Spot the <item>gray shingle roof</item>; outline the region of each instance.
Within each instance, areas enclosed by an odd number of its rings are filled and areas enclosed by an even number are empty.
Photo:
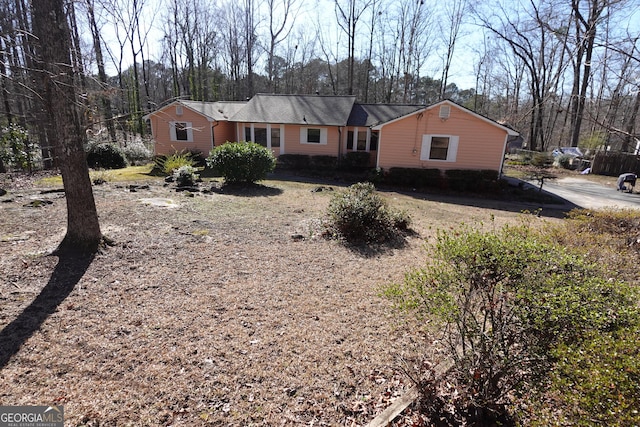
[[[310,125],[346,126],[355,100],[355,96],[328,96],[306,95],[282,95],[256,94],[244,107],[231,117],[232,121],[241,122]]]
[[[211,119],[218,121],[223,120],[228,120],[248,103],[244,101],[225,101],[209,102],[199,101],[181,100],[179,102],[188,107],[203,114]]]
[[[415,112],[424,108],[424,106],[418,105],[394,104],[355,104],[348,120],[348,126],[354,126],[365,127],[374,126]]]

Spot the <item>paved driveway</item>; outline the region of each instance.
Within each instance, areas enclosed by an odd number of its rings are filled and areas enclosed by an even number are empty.
[[[553,180],[545,180],[543,187],[547,192],[552,193],[579,207],[588,209],[617,208],[633,208],[640,209],[640,194],[636,192],[640,190],[637,185],[633,194],[623,193],[616,190],[614,186],[609,187],[586,179],[575,177],[564,177]],[[532,185],[537,186],[536,182],[531,182]]]

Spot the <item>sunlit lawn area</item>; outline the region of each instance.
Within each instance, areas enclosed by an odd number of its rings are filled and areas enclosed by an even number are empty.
[[[157,176],[152,175],[153,163],[141,166],[130,166],[122,169],[102,170],[90,170],[90,176],[91,180],[102,179],[109,182],[131,182],[144,181],[153,179],[157,179]],[[46,186],[55,185],[62,185],[62,180],[61,175],[55,175],[38,180],[38,184]]]

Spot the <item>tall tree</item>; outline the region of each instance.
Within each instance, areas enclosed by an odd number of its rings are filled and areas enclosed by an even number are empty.
[[[71,36],[64,8],[64,0],[32,0],[32,19],[36,50],[35,66],[43,89],[42,100],[49,121],[50,137],[54,139],[53,144],[62,176],[67,206],[67,229],[66,234],[57,249],[57,253],[68,253],[91,254],[97,251],[102,239],[96,207],[83,146],[84,136],[78,110],[78,98],[76,92],[75,72],[71,56]]]
[[[464,16],[468,13],[467,0],[451,0],[444,3],[444,9],[445,19],[441,21],[443,26],[447,24],[448,28],[442,28],[442,34],[446,36],[444,41],[446,46],[446,51],[443,60],[443,64],[440,94],[440,99],[445,99],[445,91],[448,84],[449,75],[457,41],[459,36]]]
[[[115,126],[113,121],[111,101],[109,94],[107,77],[103,55],[100,33],[95,16],[95,7],[94,0],[85,0],[88,23],[91,31],[96,63],[98,70],[98,75],[100,86],[100,96],[103,116],[111,141],[116,144],[116,135]]]
[[[295,13],[292,9],[296,7],[296,0],[281,0],[278,2],[275,0],[266,0],[268,9],[269,29],[269,45],[267,70],[269,83],[269,88],[270,92],[274,92],[274,60],[276,47],[289,36],[293,28],[292,22],[296,19]],[[279,15],[276,12],[276,5],[280,5]]]
[[[578,146],[585,106],[587,92],[591,79],[592,59],[597,32],[602,15],[610,4],[618,1],[614,0],[571,0],[573,15],[574,33],[576,49],[574,53],[574,80],[571,99],[571,146]]]
[[[340,0],[335,0],[335,10],[338,25],[347,36],[348,52],[348,94],[353,96],[354,90],[354,75],[355,53],[355,48],[357,24],[363,14],[371,4],[372,0],[363,1],[357,0],[346,0],[343,5]]]

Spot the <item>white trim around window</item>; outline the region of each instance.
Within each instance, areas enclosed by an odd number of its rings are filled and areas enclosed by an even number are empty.
[[[425,161],[450,162],[455,162],[457,157],[457,152],[459,140],[459,136],[450,135],[426,134],[422,138],[422,144],[420,156],[420,160]]]
[[[175,121],[169,122],[170,138],[171,142],[193,142],[193,128],[191,122]]]
[[[300,144],[327,145],[327,128],[307,127],[300,127]]]

